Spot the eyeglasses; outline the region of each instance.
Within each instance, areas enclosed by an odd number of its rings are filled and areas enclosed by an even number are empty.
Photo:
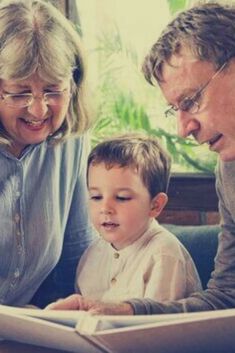
[[[181,111],[186,112],[192,114],[197,114],[200,109],[200,105],[198,101],[201,97],[202,94],[208,86],[221,72],[224,68],[228,62],[227,60],[200,89],[194,93],[191,97],[187,97],[183,98],[181,102],[179,102],[178,106],[170,105],[170,106],[165,112],[165,116],[168,117],[176,114],[177,111]]]
[[[11,107],[20,108],[28,107],[32,104],[34,99],[43,99],[46,104],[54,106],[58,105],[63,104],[64,100],[64,98],[70,96],[70,94],[67,88],[61,91],[46,92],[44,93],[40,96],[35,96],[31,93],[21,93],[17,94],[11,93],[4,93],[0,95],[0,97],[5,103],[7,105]]]

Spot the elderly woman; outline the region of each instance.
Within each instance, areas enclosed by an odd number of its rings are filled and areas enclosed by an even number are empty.
[[[93,233],[88,219],[86,203],[87,199],[85,177],[87,145],[84,133],[88,128],[90,121],[84,101],[84,66],[79,37],[76,31],[67,19],[49,3],[39,0],[30,1],[4,0],[0,4],[0,216],[0,303],[10,305],[24,305],[30,302],[43,306],[52,300],[73,292],[74,273],[77,262],[92,238]]]

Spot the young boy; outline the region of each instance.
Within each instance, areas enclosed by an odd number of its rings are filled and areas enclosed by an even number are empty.
[[[76,283],[77,291],[82,294],[85,298],[110,301],[125,300],[129,298],[141,298],[145,297],[163,301],[183,298],[195,291],[201,290],[201,283],[193,261],[187,251],[174,235],[158,224],[157,219],[167,202],[168,198],[166,194],[170,175],[170,158],[155,138],[139,134],[127,134],[99,143],[91,152],[88,159],[87,181],[90,198],[89,202],[90,214],[93,224],[100,236],[84,253],[78,266]]]

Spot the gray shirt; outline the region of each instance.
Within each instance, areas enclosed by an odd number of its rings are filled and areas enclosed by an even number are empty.
[[[216,186],[219,199],[219,209],[221,217],[221,222],[222,230],[219,236],[219,244],[217,254],[215,258],[215,270],[213,271],[206,290],[201,292],[194,293],[190,297],[176,301],[172,301],[160,303],[150,299],[132,299],[128,301],[133,307],[135,314],[152,314],[165,313],[188,312],[224,309],[235,307],[235,161],[230,162],[220,162],[217,171],[217,177]]]

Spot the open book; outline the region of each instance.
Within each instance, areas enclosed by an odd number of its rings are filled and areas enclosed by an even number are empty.
[[[195,313],[174,314],[143,316],[110,316],[94,315],[81,311],[64,311],[42,310],[10,307],[0,305],[0,337],[4,339],[64,350],[69,352],[94,353],[105,352],[116,353],[159,353],[233,353],[235,349],[235,309]]]

